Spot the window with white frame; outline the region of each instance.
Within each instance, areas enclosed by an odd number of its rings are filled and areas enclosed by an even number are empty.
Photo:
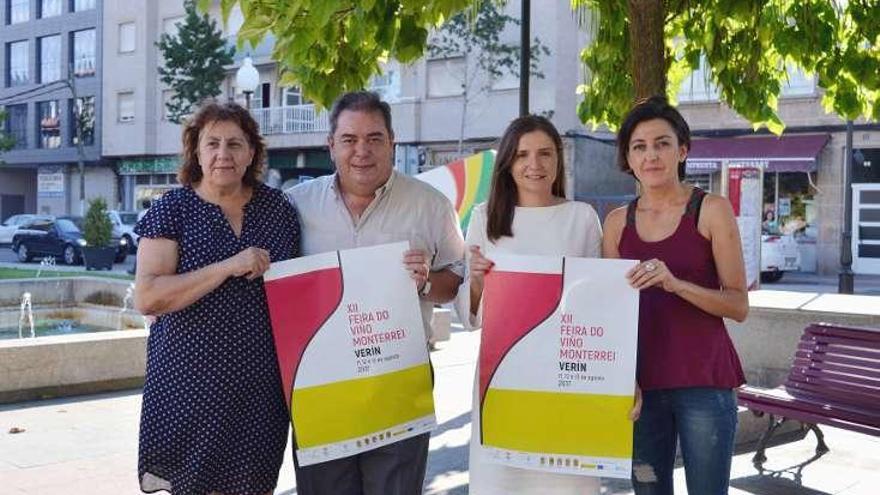
[[[259,109],[269,107],[271,103],[270,83],[260,83],[252,94],[250,100],[250,109]]]
[[[520,80],[519,75],[509,72],[504,72],[500,77],[493,78],[491,88],[493,90],[506,90],[519,88]]]
[[[783,97],[804,96],[810,96],[815,95],[815,77],[809,76],[801,69],[790,64],[786,65],[787,78],[782,87],[781,94]]]
[[[59,80],[61,79],[61,35],[53,35],[38,38],[39,56],[39,79],[40,83],[47,83]]]
[[[135,121],[135,103],[134,94],[131,90],[117,93],[117,120],[121,123],[127,123]]]
[[[71,33],[71,52],[75,77],[81,77],[94,76],[96,71],[96,34],[95,29],[88,29]]]
[[[163,33],[167,34],[171,37],[177,37],[179,31],[180,25],[185,21],[185,16],[176,16],[163,19]]]
[[[40,0],[39,6],[40,10],[39,17],[44,18],[56,16],[63,14],[63,0]]]
[[[39,118],[38,127],[39,147],[49,149],[59,148],[61,144],[61,134],[60,130],[61,124],[61,114],[58,100],[52,100],[37,103],[37,114]]]
[[[7,20],[7,24],[15,24],[28,21],[29,19],[29,0],[8,0]]]
[[[719,97],[718,87],[712,82],[707,62],[704,56],[701,56],[700,62],[700,66],[684,79],[679,90],[678,97],[680,102],[718,101]]]
[[[303,99],[301,89],[298,87],[283,87],[282,90],[282,106],[296,106],[301,105],[305,103]]]
[[[118,37],[119,53],[131,53],[135,51],[136,45],[136,27],[135,22],[130,22],[120,23],[118,27]]]
[[[6,78],[8,86],[15,86],[27,84],[30,81],[28,61],[28,41],[24,40],[7,44],[7,71]]]
[[[427,65],[428,97],[434,97],[455,96],[463,94],[463,80],[465,65],[466,61],[464,57],[451,58],[428,60]]]
[[[715,101],[719,100],[719,92],[717,87],[711,80],[705,58],[701,56],[701,64],[699,69],[695,70],[683,81],[678,95],[680,102]],[[814,77],[808,76],[800,69],[790,64],[786,64],[786,79],[783,83],[781,91],[781,97],[810,96],[815,94],[816,85]]]
[[[73,0],[73,11],[76,12],[95,9],[96,7],[96,0]]]
[[[373,76],[370,83],[370,90],[376,92],[385,102],[394,102],[400,99],[400,75],[398,71],[392,70],[385,70],[384,73]]]

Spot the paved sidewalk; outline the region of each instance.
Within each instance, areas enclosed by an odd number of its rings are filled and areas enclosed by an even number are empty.
[[[136,480],[137,431],[141,400],[139,390],[107,394],[0,406],[0,492],[4,495],[135,495],[139,493]],[[751,465],[752,452],[745,452],[734,457],[731,494],[778,495],[876,495],[880,490],[880,439],[831,428],[823,428],[831,452],[802,470],[802,485],[795,482],[795,470],[790,468],[811,458],[815,444],[813,437],[768,449],[768,468],[783,471],[772,475],[759,476]],[[432,436],[425,494],[463,495],[468,493],[468,445],[470,430],[471,391],[479,333],[453,332],[452,341],[440,343],[440,350],[431,354],[436,370],[437,417],[440,425]],[[292,464],[288,454],[275,495],[296,495]],[[631,490],[626,480],[605,480],[603,494],[630,494]],[[679,467],[676,471],[676,489],[679,494],[686,493],[683,471]],[[12,428],[24,429],[22,433],[9,433]]]

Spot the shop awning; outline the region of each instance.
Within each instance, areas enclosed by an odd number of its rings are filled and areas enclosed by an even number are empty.
[[[803,134],[778,137],[772,136],[693,139],[687,162],[687,171],[692,174],[709,173],[720,170],[722,161],[763,162],[768,172],[810,172],[818,169],[817,157],[830,138],[830,134]]]

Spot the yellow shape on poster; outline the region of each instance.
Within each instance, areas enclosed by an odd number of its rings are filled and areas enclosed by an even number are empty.
[[[490,446],[519,451],[602,457],[629,458],[632,454],[632,423],[627,417],[633,405],[633,396],[527,391],[489,388],[483,408],[483,442]]]
[[[291,406],[295,413],[293,417],[296,433],[297,447],[301,449],[323,445],[363,436],[434,414],[430,365],[424,364],[381,375],[338,382],[293,390]],[[381,414],[376,414],[376,403],[383,405]]]

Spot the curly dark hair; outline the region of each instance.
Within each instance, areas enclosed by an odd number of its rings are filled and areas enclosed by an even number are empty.
[[[690,129],[686,121],[676,108],[669,103],[666,97],[660,96],[654,96],[638,101],[625,117],[617,136],[618,165],[622,171],[632,175],[632,170],[628,162],[627,156],[632,135],[638,124],[645,121],[659,119],[667,121],[674,131],[677,137],[679,145],[684,145],[689,152],[691,145]],[[680,180],[685,177],[685,160],[679,163],[678,175]]]
[[[181,185],[190,186],[200,181],[203,175],[198,158],[198,152],[200,133],[210,124],[223,121],[235,123],[242,130],[254,152],[253,160],[246,170],[242,180],[245,185],[253,187],[261,182],[266,154],[266,148],[257,123],[252,116],[249,111],[236,103],[220,103],[211,101],[204,104],[187,120],[182,133],[183,148],[181,164],[177,173],[177,180]]]

